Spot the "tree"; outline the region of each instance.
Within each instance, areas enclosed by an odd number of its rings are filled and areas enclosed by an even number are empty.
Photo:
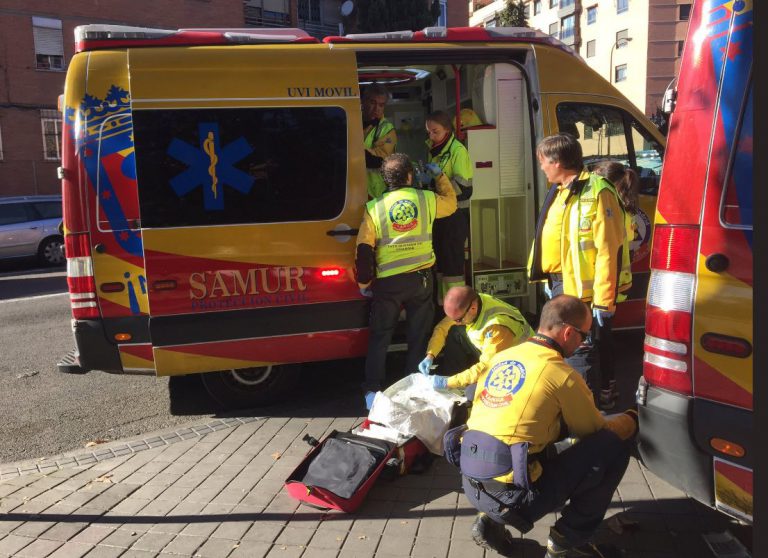
[[[499,14],[499,22],[500,26],[513,27],[528,27],[528,24],[526,12],[526,4],[524,0],[507,0],[505,6]]]
[[[440,7],[439,0],[432,0],[430,5],[429,0],[355,0],[357,16],[355,28],[356,32],[365,33],[408,30],[416,31],[435,25],[440,13]]]

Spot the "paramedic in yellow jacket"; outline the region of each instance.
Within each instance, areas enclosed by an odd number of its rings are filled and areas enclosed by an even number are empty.
[[[415,371],[425,352],[434,316],[432,267],[435,261],[432,245],[432,229],[436,218],[447,216],[456,211],[456,197],[449,180],[436,166],[429,168],[436,180],[437,192],[413,188],[414,168],[407,154],[395,153],[385,159],[381,171],[388,190],[383,195],[368,202],[358,234],[355,266],[357,279],[362,295],[372,297],[369,327],[369,341],[363,387],[366,405],[369,410],[376,392],[380,389],[385,378],[385,358],[402,306],[406,310],[408,351],[406,361],[406,373]]]
[[[386,189],[385,184],[380,172],[383,159],[392,154],[395,150],[397,142],[396,132],[393,124],[384,117],[384,109],[389,98],[389,94],[386,88],[378,84],[373,84],[364,90],[362,97],[363,130],[368,186],[368,194],[371,199],[381,196]]]
[[[458,388],[473,385],[487,369],[488,362],[499,352],[527,340],[534,332],[518,309],[489,295],[479,293],[469,286],[458,286],[450,289],[446,294],[444,302],[446,317],[437,324],[429,341],[426,356],[419,365],[419,371],[428,376],[436,355],[439,355],[445,345],[449,330],[454,326],[463,326],[464,334],[474,350],[473,359],[475,363],[465,370],[449,377],[443,376],[432,376],[434,386],[438,388]],[[466,396],[471,400],[469,389]]]
[[[448,288],[465,284],[465,244],[469,234],[469,216],[470,198],[472,194],[473,167],[466,148],[454,135],[452,119],[444,111],[435,111],[426,117],[426,128],[429,138],[426,143],[429,150],[429,162],[438,164],[445,175],[449,178],[457,196],[458,210],[448,217],[439,219],[435,224],[434,239],[433,243],[436,256],[436,266],[438,282],[438,301],[441,305]]]
[[[532,524],[565,504],[550,532],[547,557],[574,556],[603,556],[588,542],[600,524],[628,465],[633,437],[637,429],[637,414],[634,409],[609,417],[599,413],[585,380],[564,360],[580,346],[590,329],[593,318],[587,305],[574,296],[559,295],[547,302],[542,310],[538,332],[527,341],[497,354],[488,364],[488,371],[480,377],[462,444],[466,443],[472,431],[484,433],[485,437],[474,449],[477,459],[491,466],[510,453],[510,444],[527,443],[526,469],[528,478],[514,479],[510,471],[488,481],[466,476],[473,464],[461,454],[461,465],[465,495],[480,513],[473,527],[473,537],[478,544],[496,549],[510,540],[503,524],[519,524],[518,517]],[[562,438],[561,422],[567,427],[567,435],[578,440],[555,456],[544,449]]]
[[[545,290],[551,296],[563,293],[575,296],[591,305],[594,321],[590,336],[568,361],[585,379],[603,408],[612,408],[618,395],[613,381],[614,353],[611,325],[617,302],[623,299],[632,282],[629,244],[625,224],[625,214],[613,185],[603,177],[587,171],[583,163],[581,146],[573,135],[563,133],[544,138],[537,147],[537,155],[541,168],[551,185],[538,218],[535,237],[528,265],[529,281],[546,281]],[[601,368],[606,369],[604,386],[601,377]]]

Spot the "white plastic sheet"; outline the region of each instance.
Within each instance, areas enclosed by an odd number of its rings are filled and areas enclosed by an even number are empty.
[[[368,419],[396,431],[406,439],[415,436],[422,441],[431,452],[438,455],[443,455],[443,437],[449,426],[454,403],[467,401],[464,397],[448,391],[434,389],[430,378],[419,373],[415,373],[405,377],[382,392],[377,392]]]

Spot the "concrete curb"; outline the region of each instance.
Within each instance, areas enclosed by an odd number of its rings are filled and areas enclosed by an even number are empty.
[[[202,424],[194,424],[173,430],[165,430],[151,433],[140,439],[124,441],[122,440],[96,446],[93,451],[85,451],[77,450],[51,457],[46,457],[31,461],[30,460],[7,464],[0,464],[0,481],[35,473],[48,473],[67,468],[90,465],[113,458],[124,456],[194,438],[200,438],[208,434],[264,419],[260,417],[231,417],[213,420]]]

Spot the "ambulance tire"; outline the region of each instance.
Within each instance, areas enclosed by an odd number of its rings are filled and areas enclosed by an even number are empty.
[[[215,402],[226,409],[240,409],[276,403],[292,389],[297,384],[302,364],[284,364],[206,373],[201,375],[202,382],[206,390]]]

